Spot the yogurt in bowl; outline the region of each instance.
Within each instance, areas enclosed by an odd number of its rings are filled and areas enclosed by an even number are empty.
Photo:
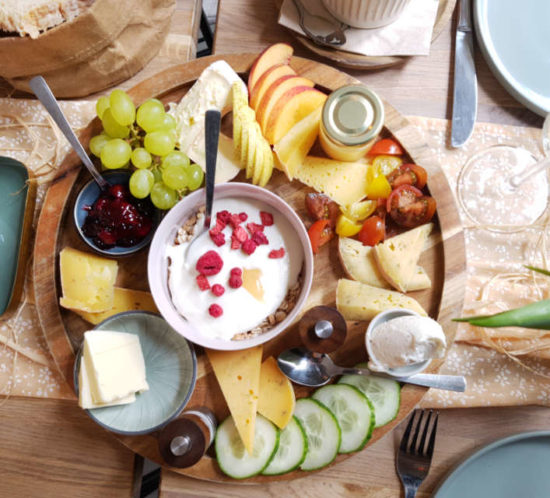
[[[148,274],[151,291],[161,314],[180,333],[189,340],[208,348],[228,350],[243,349],[266,342],[280,333],[292,322],[305,302],[311,286],[313,266],[310,244],[305,227],[292,208],[277,196],[262,188],[240,183],[228,183],[216,187],[216,191],[210,232],[201,232],[203,217],[200,208],[204,202],[204,191],[194,192],[171,209],[158,228],[151,246],[148,262]],[[198,240],[187,250],[195,233],[200,233]]]

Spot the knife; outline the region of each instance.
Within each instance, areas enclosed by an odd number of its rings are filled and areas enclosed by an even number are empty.
[[[476,118],[477,110],[477,79],[474,61],[473,34],[471,15],[471,0],[459,0],[459,18],[456,35],[455,54],[455,66],[453,99],[451,145],[455,147],[460,147],[468,140],[471,135]]]

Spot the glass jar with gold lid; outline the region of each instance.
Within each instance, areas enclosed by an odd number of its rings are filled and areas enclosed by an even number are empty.
[[[384,122],[384,106],[378,95],[363,85],[348,85],[340,88],[331,93],[325,103],[323,109],[319,137],[322,148],[328,156],[334,159],[344,161],[355,161],[365,155],[372,146],[381,130]]]

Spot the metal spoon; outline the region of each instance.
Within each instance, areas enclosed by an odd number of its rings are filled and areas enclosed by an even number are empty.
[[[418,374],[407,377],[395,377],[384,373],[372,372],[367,369],[348,368],[335,365],[328,355],[311,352],[303,348],[295,348],[284,351],[280,354],[277,361],[280,369],[290,380],[298,384],[310,387],[317,387],[327,384],[333,376],[348,374],[357,374],[392,379],[401,382],[452,391],[464,392],[466,388],[466,381],[464,377],[460,376],[429,374]]]
[[[201,231],[194,236],[187,249],[186,253],[188,254],[194,242],[206,231],[210,229],[214,194],[216,167],[219,137],[221,124],[221,113],[216,110],[207,110],[205,117],[205,152],[206,162],[205,185],[205,210],[204,223]]]
[[[37,76],[30,80],[30,86],[35,95],[43,105],[67,139],[70,144],[92,176],[102,191],[109,187],[108,183],[97,170],[71,128],[56,99],[43,77]]]
[[[346,41],[346,37],[343,31],[349,27],[345,24],[339,22],[335,19],[329,20],[323,17],[310,13],[305,7],[300,0],[293,0],[299,15],[299,24],[305,34],[317,44],[321,46],[332,47],[337,47],[343,45]]]

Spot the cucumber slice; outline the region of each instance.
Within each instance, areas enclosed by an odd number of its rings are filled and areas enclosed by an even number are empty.
[[[267,467],[277,450],[279,443],[279,429],[263,416],[257,414],[255,425],[255,430],[253,450],[253,455],[249,454],[244,446],[231,416],[227,417],[218,428],[215,439],[215,447],[217,460],[220,468],[225,474],[236,479],[242,479],[254,476],[258,474]]]
[[[395,380],[359,375],[344,375],[339,379],[338,384],[347,384],[357,387],[362,393],[366,395],[374,407],[375,417],[375,428],[380,427],[390,422],[396,418],[400,407],[400,384]],[[367,368],[367,363],[361,363],[355,366],[358,368]]]
[[[285,428],[281,431],[279,441],[279,446],[273,458],[269,464],[262,472],[263,475],[280,475],[294,470],[302,464],[306,457],[308,447],[306,434],[299,420],[294,415]]]
[[[304,398],[297,400],[294,414],[301,423],[305,431],[307,438],[308,450],[305,459],[299,468],[306,471],[319,469],[331,463],[337,455],[340,446],[341,438],[341,431],[337,421],[332,412],[319,402],[311,398]]]
[[[360,391],[356,387],[344,384],[338,384],[325,386],[315,391],[313,398],[317,400],[327,407],[335,416],[341,429],[342,437],[339,453],[349,453],[362,449],[370,438],[374,427],[374,410],[368,398]]]

